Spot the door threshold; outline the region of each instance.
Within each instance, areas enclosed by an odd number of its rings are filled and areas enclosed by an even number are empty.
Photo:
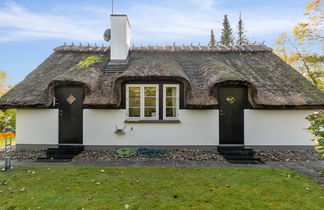
[[[239,147],[246,146],[243,144],[220,144],[217,146],[222,147],[222,146],[227,147],[237,147],[235,146]]]

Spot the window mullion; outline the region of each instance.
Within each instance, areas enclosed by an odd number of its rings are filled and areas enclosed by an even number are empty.
[[[145,86],[143,85],[141,85],[140,92],[140,118],[143,119],[144,119],[144,108],[145,110],[144,102],[145,98],[144,91]]]
[[[179,106],[180,102],[179,97],[179,86],[177,86],[176,89],[176,117],[179,117]]]
[[[126,90],[126,116],[129,117],[129,88],[127,85]]]
[[[163,119],[165,119],[166,115],[166,87],[167,86],[163,85]]]
[[[155,118],[158,119],[159,119],[159,86],[157,85],[155,86],[156,90],[155,94],[156,104],[155,108],[156,112]]]

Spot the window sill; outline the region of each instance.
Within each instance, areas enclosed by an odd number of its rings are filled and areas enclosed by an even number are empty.
[[[125,120],[124,123],[181,123],[181,121],[179,120]]]

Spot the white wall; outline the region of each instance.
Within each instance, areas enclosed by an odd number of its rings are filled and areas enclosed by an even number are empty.
[[[305,129],[309,126],[308,121],[304,118],[308,115],[314,112],[314,110],[249,110],[245,110],[244,113],[245,117],[244,121],[245,133],[245,145],[311,145],[315,144],[311,141],[312,137]]]
[[[111,15],[111,51],[110,56],[111,60],[126,60],[127,58],[130,46],[130,23],[129,25],[128,19],[126,15]]]
[[[85,109],[83,112],[83,119],[84,124],[83,129],[84,134],[83,139],[84,145],[218,145],[218,127],[218,110],[180,110],[179,117],[182,123],[124,123],[126,114],[126,110],[103,110]],[[114,135],[115,128],[115,124],[122,128],[127,124],[126,133],[124,136]]]
[[[19,144],[58,144],[58,109],[18,109],[16,113],[16,143]]]
[[[83,139],[84,145],[219,145],[219,121],[218,110],[180,110],[179,117],[182,123],[124,123],[126,112],[125,110],[84,109]],[[305,117],[313,112],[312,110],[245,110],[245,145],[314,145],[310,140],[312,138],[305,128],[309,125]],[[16,136],[17,144],[58,144],[58,109],[19,109],[17,112],[17,119],[16,123],[17,131]],[[125,136],[114,135],[115,125],[117,125],[121,128],[127,125]]]

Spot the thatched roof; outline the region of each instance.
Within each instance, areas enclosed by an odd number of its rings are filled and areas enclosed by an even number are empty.
[[[47,107],[51,105],[55,86],[62,84],[78,84],[85,87],[86,93],[84,105],[89,106],[116,107],[120,104],[121,84],[126,81],[133,80],[175,80],[184,84],[185,90],[185,106],[193,108],[214,106],[218,104],[216,93],[217,85],[225,82],[244,83],[249,86],[249,100],[253,107],[258,108],[289,107],[305,108],[314,107],[324,108],[324,94],[317,89],[300,74],[274,54],[271,49],[263,45],[247,45],[243,46],[218,46],[214,47],[192,46],[165,46],[131,47],[128,66],[125,72],[107,73],[103,71],[110,58],[110,47],[104,47],[61,46],[55,49],[54,53],[24,79],[6,94],[0,98],[0,107],[5,108],[14,107],[18,108],[29,107]],[[79,61],[93,55],[100,55],[101,61],[84,68],[79,66]]]

